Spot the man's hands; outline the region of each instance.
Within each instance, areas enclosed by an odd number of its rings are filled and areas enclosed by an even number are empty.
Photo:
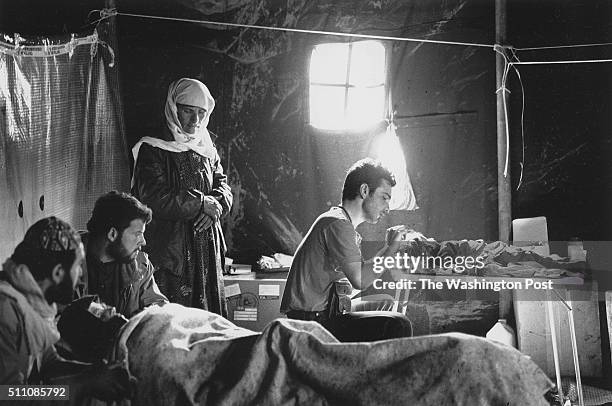
[[[428,241],[433,240],[427,238],[421,233],[412,229],[411,229],[404,225],[399,225],[387,229],[385,253],[387,255],[393,255],[400,249],[407,247],[411,241]]]
[[[399,225],[387,229],[385,241],[387,246],[385,250],[385,255],[390,256],[396,253],[402,246],[402,244],[405,244],[407,234],[413,230],[404,225]]]
[[[100,316],[100,319],[105,322],[109,321],[109,320],[117,315],[116,308],[111,306],[107,306],[102,312]]]
[[[207,229],[213,225],[213,223],[219,219],[222,213],[222,206],[213,196],[205,195],[202,202],[202,207],[200,212],[196,218],[194,222],[194,228],[197,232],[201,232]]]

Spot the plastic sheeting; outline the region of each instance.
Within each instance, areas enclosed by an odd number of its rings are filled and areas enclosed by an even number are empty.
[[[114,189],[129,190],[129,166],[115,72],[112,53],[107,46],[102,47],[96,33],[90,36],[51,44],[47,39],[38,44],[24,46],[18,41],[0,42],[0,258],[7,258],[21,239],[29,226],[42,217],[54,215],[70,223],[79,230],[85,227],[97,196]]]

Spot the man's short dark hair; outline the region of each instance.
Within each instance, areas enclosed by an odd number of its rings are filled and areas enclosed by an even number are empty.
[[[152,219],[152,210],[129,193],[112,191],[98,198],[96,202],[90,219],[87,224],[87,229],[92,236],[105,235],[113,226],[118,232],[120,236],[133,220],[140,219],[147,225]]]
[[[29,269],[35,280],[39,281],[51,277],[52,270],[59,264],[67,271],[70,270],[76,258],[76,251],[80,248],[81,240],[78,234],[69,224],[55,217],[48,217],[40,220],[33,224],[27,231],[22,242],[16,247],[10,259],[16,264],[26,265]]]
[[[367,184],[370,190],[370,194],[374,193],[375,189],[379,187],[383,179],[388,181],[391,186],[395,186],[396,182],[393,173],[380,162],[371,158],[366,158],[355,162],[348,171],[345,180],[342,193],[342,200],[352,200],[359,196],[359,191],[362,184]]]

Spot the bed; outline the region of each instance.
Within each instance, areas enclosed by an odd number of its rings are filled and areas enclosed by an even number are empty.
[[[318,323],[283,319],[274,320],[261,334],[239,327],[217,315],[198,309],[169,304],[162,307],[153,306],[132,318],[122,330],[114,350],[113,360],[123,362],[134,379],[133,404],[144,405],[347,405],[548,405],[544,396],[552,387],[552,383],[530,359],[514,349],[479,337],[456,333],[380,341],[372,343],[340,343]]]
[[[589,278],[585,261],[572,261],[556,255],[541,256],[531,246],[517,247],[500,241],[486,242],[482,240],[452,240],[439,242],[413,231],[400,254],[420,259],[437,259],[423,266],[423,262],[395,278],[386,273],[381,274],[381,280],[389,282],[401,278],[414,281],[417,289],[387,289],[380,284],[360,292],[355,297],[354,310],[378,310],[376,303],[369,303],[371,298],[375,298],[383,295],[400,303],[397,310],[406,312],[413,321],[416,334],[421,335],[454,331],[459,331],[482,336],[489,330],[498,319],[500,313],[499,304],[500,292],[496,292],[488,286],[484,289],[466,289],[462,288],[464,282],[473,283],[491,282],[491,285],[518,281],[525,285],[527,279],[542,281],[551,281],[556,286],[580,287],[585,285]],[[438,265],[450,263],[458,264],[457,258],[481,258],[482,267],[473,266],[469,269],[465,266],[453,268]],[[442,283],[443,289],[429,289],[421,288],[421,280],[427,279]],[[545,290],[524,290],[536,299],[547,295]],[[448,283],[458,284],[448,288]],[[512,290],[505,289],[510,295]]]

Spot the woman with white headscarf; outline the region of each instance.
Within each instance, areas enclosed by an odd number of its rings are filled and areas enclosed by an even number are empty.
[[[230,211],[233,198],[216,149],[206,128],[215,103],[207,87],[198,80],[183,78],[172,83],[169,88],[165,108],[166,127],[159,137],[143,137],[132,149],[135,165],[132,183],[132,193],[153,210],[153,219],[146,231],[147,245],[145,249],[157,269],[155,276],[160,289],[170,301],[193,307],[198,307],[227,317],[222,275],[224,265],[225,245],[219,219]]]

